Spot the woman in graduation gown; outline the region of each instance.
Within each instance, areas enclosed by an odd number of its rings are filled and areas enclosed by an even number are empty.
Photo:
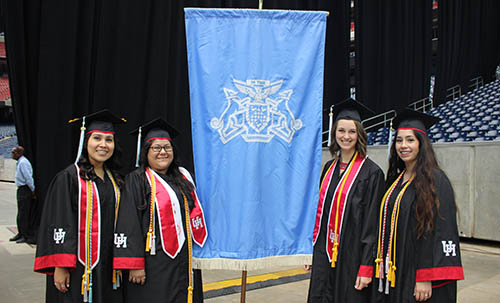
[[[377,289],[375,302],[392,302],[397,303],[416,302],[456,302],[457,281],[464,278],[461,262],[454,195],[450,181],[438,165],[429,139],[426,134],[427,129],[439,120],[437,118],[418,112],[407,109],[399,112],[393,123],[398,131],[391,147],[387,182],[388,188],[383,198],[380,210],[378,243],[376,263]]]
[[[114,268],[124,272],[125,302],[193,302],[193,280],[191,259],[192,247],[191,239],[198,245],[202,246],[206,241],[207,233],[202,209],[197,197],[192,177],[187,170],[180,166],[178,160],[178,153],[172,139],[178,132],[160,117],[142,126],[135,133],[146,134],[140,153],[140,166],[126,177],[122,206],[119,213],[116,234]],[[195,301],[202,301],[202,292],[196,292],[200,297],[194,297]],[[142,142],[139,135],[138,141]]]
[[[366,118],[372,114],[371,110],[351,99],[334,106],[335,121],[331,135],[332,142],[330,149],[333,159],[327,162],[322,173],[319,200],[313,237],[314,246],[311,278],[308,298],[308,302],[368,302],[369,296],[367,288],[372,280],[373,272],[373,253],[376,243],[376,230],[379,205],[384,184],[384,176],[382,170],[366,154],[367,135],[361,123],[361,117]]]
[[[114,116],[107,109],[76,120],[83,120],[80,145],[77,161],[58,173],[52,181],[48,189],[40,224],[34,271],[47,274],[46,299],[47,303],[68,302],[92,302],[97,303],[122,302],[121,292],[113,289],[113,276],[112,261],[115,213],[119,205],[120,188],[124,182],[117,171],[120,167],[118,161],[120,151],[114,134],[113,125],[125,121]]]

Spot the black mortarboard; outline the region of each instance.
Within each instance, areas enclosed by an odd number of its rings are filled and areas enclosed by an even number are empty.
[[[367,107],[351,98],[349,98],[333,106],[333,117],[335,122],[341,119],[354,120],[360,122],[374,115],[375,113]]]
[[[393,121],[393,125],[394,129],[409,129],[418,131],[426,134],[428,129],[440,120],[440,118],[426,114],[422,112],[416,111],[406,108],[397,113]]]
[[[74,119],[69,121],[69,123],[77,122],[78,121],[82,121],[82,127],[85,128],[85,133],[93,132],[94,131],[114,133],[114,129],[113,124],[121,124],[127,121],[123,118],[118,118],[108,110],[104,109],[87,115],[83,117]]]
[[[83,147],[84,135],[87,133],[93,132],[95,131],[109,133],[114,133],[114,129],[113,124],[119,124],[126,123],[126,120],[123,118],[119,118],[113,115],[109,110],[105,109],[84,116],[80,118],[76,118],[67,122],[72,123],[82,120],[82,124],[80,130],[80,134],[79,145],[76,159],[74,163],[77,163],[81,155]]]
[[[137,135],[137,149],[136,166],[138,166],[139,157],[141,146],[141,141],[147,142],[151,140],[158,139],[164,139],[171,140],[176,137],[179,133],[176,129],[162,118],[157,118],[148,122],[147,122],[131,132],[130,135]],[[145,134],[144,138],[142,134]]]
[[[329,131],[328,136],[328,145],[332,144],[331,143],[331,134],[333,123],[341,119],[353,120],[360,122],[375,114],[369,108],[351,98],[349,98],[337,104],[330,107]]]

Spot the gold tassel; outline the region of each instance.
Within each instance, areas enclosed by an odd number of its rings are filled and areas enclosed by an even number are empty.
[[[331,267],[334,268],[335,268],[336,265],[334,264],[337,262],[338,252],[338,244],[339,246],[338,242],[335,242],[333,248],[332,258],[332,262]]]
[[[391,287],[394,288],[395,286],[395,276],[396,266],[392,266],[390,270],[390,274],[392,275],[391,280]]]
[[[81,294],[84,295],[84,289],[86,284],[85,277],[86,275],[85,272],[82,276],[81,290]]]
[[[188,303],[192,303],[193,299],[193,288],[194,287],[190,286],[188,288]]]
[[[150,242],[151,232],[149,232],[147,233],[146,242],[146,246],[145,251],[148,252],[150,251]]]
[[[382,259],[378,258],[375,260],[376,266],[376,278],[380,278],[380,266],[381,260]]]

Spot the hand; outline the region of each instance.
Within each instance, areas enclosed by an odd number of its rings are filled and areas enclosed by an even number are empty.
[[[355,289],[360,291],[364,288],[368,286],[372,281],[372,278],[370,277],[363,277],[357,276],[356,282],[355,285]]]
[[[60,292],[65,293],[67,292],[70,285],[70,274],[67,268],[61,267],[55,267],[54,276],[54,282],[55,286]]]
[[[311,272],[312,268],[312,265],[304,265],[304,267],[303,267],[305,271],[310,272]]]
[[[432,283],[429,281],[425,282],[416,282],[414,293],[414,294],[416,301],[426,301],[430,299],[432,295]]]
[[[130,269],[129,272],[129,282],[135,283],[137,284],[144,285],[146,278],[145,269]]]

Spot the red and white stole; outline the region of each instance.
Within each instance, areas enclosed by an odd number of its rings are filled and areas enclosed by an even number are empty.
[[[80,177],[80,168],[75,164],[77,170],[78,182],[78,191],[79,195],[78,199],[79,203],[78,210],[78,259],[81,264],[87,268],[93,269],[98,263],[100,256],[101,213],[99,195],[95,182],[89,180],[85,180]]]
[[[84,298],[84,302],[92,301],[92,270],[98,263],[100,259],[101,225],[101,214],[99,194],[97,187],[94,181],[89,180],[85,180],[80,177],[80,168],[75,164],[78,181],[78,233],[77,256],[78,260],[84,267],[84,273],[82,277],[82,294]],[[118,210],[120,194],[118,187],[110,171],[106,168],[105,171],[112,183],[115,195],[115,216]]]
[[[166,182],[152,169],[146,167],[146,176],[151,188],[155,187],[155,207],[157,211],[158,223],[160,227],[160,234],[163,251],[171,258],[175,258],[180,251],[185,241],[185,237],[179,200],[175,192],[170,185]],[[193,232],[193,239],[198,245],[203,246],[208,235],[202,208],[198,200],[196,193],[192,193],[195,203],[195,207],[191,212],[190,217],[191,229]],[[179,168],[180,171],[187,180],[192,182],[192,179],[186,169]]]
[[[333,267],[336,260],[337,247],[340,243],[340,236],[342,228],[345,204],[353,184],[367,157],[361,157],[356,153],[344,172],[336,187],[330,208],[329,213],[326,236],[326,252],[330,262],[333,258],[332,268]],[[333,173],[339,160],[335,160],[328,169],[321,183],[319,200],[313,237],[313,244],[315,244],[319,234],[324,205],[328,190],[331,184]]]
[[[193,241],[202,248],[205,243],[208,236],[208,231],[206,227],[203,209],[196,192],[196,188],[192,177],[188,171],[184,167],[179,167],[179,170],[184,177],[186,179],[193,185],[194,189],[191,194],[193,198],[194,202],[194,207],[190,213],[190,221],[192,236]]]

